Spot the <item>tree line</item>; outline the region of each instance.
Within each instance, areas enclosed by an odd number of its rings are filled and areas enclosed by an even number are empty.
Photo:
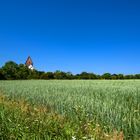
[[[90,80],[99,79],[108,79],[112,80],[127,79],[140,79],[140,74],[131,75],[115,74],[105,73],[102,75],[98,75],[93,73],[83,72],[79,74],[75,74],[75,75],[70,72],[65,72],[57,70],[58,71],[52,72],[46,72],[35,70],[30,70],[26,65],[22,64],[18,64],[12,61],[7,61],[0,69],[0,80],[18,80],[35,79],[43,79],[47,80],[56,79],[63,79],[61,80],[70,79],[68,80],[77,79],[92,79]]]

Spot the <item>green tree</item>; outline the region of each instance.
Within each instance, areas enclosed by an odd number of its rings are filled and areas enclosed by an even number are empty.
[[[118,79],[124,79],[124,75],[122,74],[118,74]]]
[[[83,72],[79,75],[80,79],[90,79],[90,75],[86,72]]]
[[[5,77],[3,73],[2,69],[0,69],[0,80],[5,80]]]
[[[106,73],[102,75],[102,79],[111,79],[111,74],[110,73]]]
[[[54,72],[54,78],[57,79],[67,79],[67,74],[64,72],[57,70],[58,71]]]
[[[28,79],[28,77],[30,73],[30,71],[27,66],[26,66],[22,64],[21,64],[18,66],[17,79]]]
[[[140,79],[140,74],[136,74],[135,76],[134,74],[135,79]]]
[[[97,75],[93,73],[89,73],[90,80],[91,79],[98,79],[98,76]]]
[[[17,79],[18,78],[17,74],[18,70],[18,65],[14,62],[12,61],[10,61],[6,63],[5,64],[2,68],[3,73],[6,79],[11,80]]]
[[[74,77],[72,73],[71,72],[67,72],[66,75],[66,79],[74,79]]]
[[[51,72],[46,72],[48,73],[44,73],[41,75],[41,79],[47,79],[45,80],[54,79],[54,74]]]
[[[124,79],[134,79],[136,77],[133,75],[126,75],[125,74]]]
[[[118,75],[116,74],[112,74],[111,77],[111,79],[115,80],[118,79]]]

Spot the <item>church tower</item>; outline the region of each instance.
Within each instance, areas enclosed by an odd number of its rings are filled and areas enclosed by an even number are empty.
[[[29,56],[26,61],[25,65],[30,69],[33,70],[34,69],[33,64],[33,62],[30,56]]]

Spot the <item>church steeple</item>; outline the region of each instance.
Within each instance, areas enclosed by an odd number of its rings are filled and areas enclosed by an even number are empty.
[[[28,56],[28,57],[25,64],[29,69],[33,70],[34,69],[33,66],[33,62],[30,56]]]

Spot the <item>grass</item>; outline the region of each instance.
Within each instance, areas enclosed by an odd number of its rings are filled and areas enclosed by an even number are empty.
[[[0,84],[1,93],[0,100],[0,128],[1,130],[0,135],[0,139],[76,139],[102,139],[104,140],[109,139],[114,139],[118,140],[127,139],[136,140],[140,139],[140,80],[106,81],[80,81],[76,80],[70,81],[65,80],[63,81],[54,81],[32,80],[30,81],[1,81]]]

